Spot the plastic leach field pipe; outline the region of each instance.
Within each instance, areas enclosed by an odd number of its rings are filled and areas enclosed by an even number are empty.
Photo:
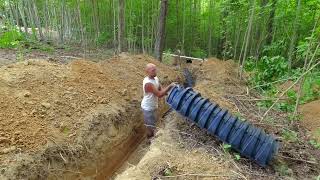
[[[276,154],[278,150],[279,144],[274,137],[265,133],[262,129],[255,127],[248,122],[239,119],[228,112],[228,110],[222,108],[217,104],[201,97],[200,93],[195,92],[192,88],[183,88],[179,86],[175,86],[170,92],[166,100],[170,107],[193,122],[202,129],[206,129],[208,133],[217,137],[222,141],[230,145],[234,150],[238,151],[241,155],[253,160],[261,166],[264,167],[269,163]]]

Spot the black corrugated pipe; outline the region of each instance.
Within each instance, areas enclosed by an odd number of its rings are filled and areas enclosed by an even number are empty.
[[[225,109],[220,108],[218,104],[211,102],[207,99],[201,97],[200,93],[195,92],[192,88],[183,88],[179,86],[175,86],[170,92],[170,93],[166,100],[169,105],[175,110],[195,123],[201,128],[205,129],[212,135],[214,135],[224,142],[231,145],[231,147],[237,151],[242,155],[253,160],[264,167],[268,164],[278,151],[279,144],[274,137],[265,133],[262,129],[255,127],[246,121],[243,121],[232,115]]]

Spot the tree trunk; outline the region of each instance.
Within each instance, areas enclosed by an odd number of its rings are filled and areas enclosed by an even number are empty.
[[[253,0],[252,5],[250,17],[248,24],[248,32],[246,37],[245,46],[243,57],[242,62],[241,60],[240,73],[240,78],[242,78],[242,75],[243,67],[245,64],[246,57],[249,43],[250,36],[253,22],[255,9],[255,0]]]
[[[277,0],[272,0],[271,11],[269,16],[267,28],[267,32],[266,45],[271,45],[273,38],[273,27],[275,15],[276,7]]]
[[[142,35],[141,40],[142,48],[142,52],[145,53],[144,42],[144,9],[143,11],[144,7],[143,4],[144,0],[141,0],[141,14],[142,12],[141,16],[142,14],[142,20],[141,18],[142,22],[141,26],[143,27],[141,27]]]
[[[295,20],[294,24],[293,31],[291,38],[289,50],[288,55],[288,67],[290,70],[292,66],[292,62],[294,51],[294,49],[296,44],[297,36],[297,32],[299,25],[300,14],[301,6],[301,0],[297,0],[297,4]]]
[[[31,25],[32,31],[32,35],[35,36],[33,37],[37,39],[37,36],[35,30],[35,26],[34,17],[32,13],[32,9],[31,11],[32,8],[30,2],[31,4],[31,2],[27,0],[23,1],[25,2],[25,5],[27,5],[27,11],[28,13],[27,18],[28,18]]]
[[[84,32],[83,28],[81,15],[80,4],[80,0],[77,0],[77,12],[79,24],[81,39],[81,45],[83,45],[84,41]]]
[[[36,25],[38,29],[40,40],[44,40],[44,38],[42,30],[41,23],[40,19],[38,15],[38,10],[36,4],[34,0],[32,0],[33,8],[34,16],[36,24]]]
[[[208,26],[209,35],[208,42],[208,56],[211,57],[212,53],[211,55],[212,43],[212,20],[213,4],[213,0],[210,0],[209,3],[209,11]]]
[[[119,53],[124,52],[126,51],[125,34],[125,0],[119,0],[119,23],[118,40],[119,38],[118,49]]]
[[[114,50],[115,54],[117,54],[117,38],[116,33],[117,35],[116,28],[116,23],[117,25],[116,21],[117,17],[116,16],[117,13],[116,12],[115,4],[116,0],[113,0],[113,32],[114,40],[113,38]]]
[[[25,33],[27,33],[27,26],[26,19],[24,11],[23,7],[22,9],[23,5],[22,6],[21,8],[20,4],[20,0],[18,3],[18,8],[17,6],[18,10],[19,14],[20,12],[20,17],[21,17],[24,28]],[[21,3],[23,3],[22,1]]]
[[[168,4],[168,0],[161,0],[160,14],[159,19],[157,35],[155,45],[155,55],[156,59],[158,59],[161,63],[162,59],[162,53],[164,48],[165,34],[165,29],[167,13]]]
[[[182,29],[183,27],[182,34],[182,52],[181,50],[182,54],[185,54],[185,20],[186,8],[185,3],[186,5],[185,1],[187,0],[183,0],[183,25]]]

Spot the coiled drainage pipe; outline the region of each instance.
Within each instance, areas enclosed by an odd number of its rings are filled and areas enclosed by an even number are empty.
[[[264,167],[268,164],[277,152],[279,145],[275,138],[267,134],[261,129],[253,126],[246,121],[243,121],[232,115],[225,109],[220,108],[218,104],[211,102],[207,99],[201,97],[200,93],[193,91],[192,88],[183,88],[179,86],[174,86],[166,100],[169,105],[175,110],[195,123],[201,128],[203,128],[207,130],[209,134],[214,135],[224,142],[230,144],[232,148],[239,152],[243,156],[252,159],[260,165]]]

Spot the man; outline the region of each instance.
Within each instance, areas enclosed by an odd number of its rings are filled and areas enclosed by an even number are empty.
[[[154,136],[154,133],[156,125],[156,111],[158,107],[158,98],[160,98],[166,95],[169,90],[176,84],[174,83],[171,84],[165,88],[161,88],[161,86],[158,77],[156,76],[157,74],[156,70],[156,65],[150,63],[148,64],[147,64],[145,69],[147,76],[144,78],[143,83],[143,99],[141,103],[141,105],[144,117],[144,121],[147,129],[147,135],[148,139],[149,139]]]

